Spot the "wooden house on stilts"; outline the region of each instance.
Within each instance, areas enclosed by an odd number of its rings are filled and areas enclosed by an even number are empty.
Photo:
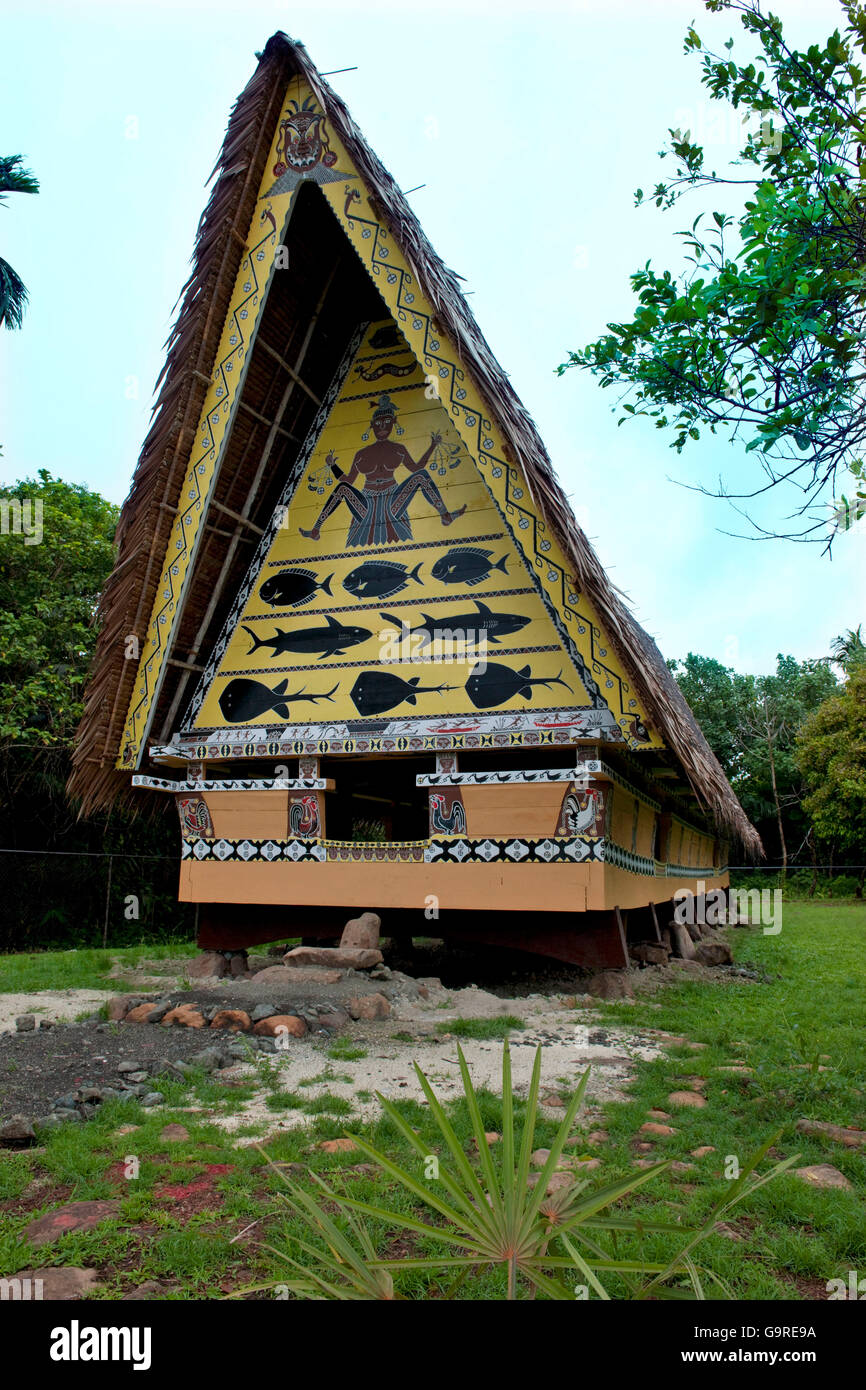
[[[69,785],[86,815],[121,798],[174,797],[181,825],[180,898],[200,904],[200,945],[233,950],[286,936],[331,937],[357,909],[379,911],[385,934],[440,935],[536,950],[579,964],[624,965],[627,934],[650,939],[675,891],[725,887],[728,843],[760,844],[656,647],[631,616],[576,523],[536,430],[477,327],[455,277],[435,254],[410,206],[300,44],[274,34],[232,113],[161,378],[157,405],[119,525],[117,562],[101,601],[101,632]]]

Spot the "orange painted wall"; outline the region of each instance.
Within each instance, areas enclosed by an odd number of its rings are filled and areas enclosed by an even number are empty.
[[[535,912],[544,910],[581,912],[596,904],[588,902],[590,881],[602,882],[603,866],[534,863],[496,867],[483,864],[430,864],[381,862],[359,863],[202,863],[189,860],[181,863],[179,893],[180,901],[229,902],[357,907],[360,902],[375,908],[411,908],[423,910],[428,895],[438,896],[440,911],[463,909]]]
[[[472,863],[460,865],[379,862],[359,863],[204,863],[188,860],[181,864],[179,894],[180,901],[229,902],[357,907],[360,901],[372,907],[424,909],[427,896],[437,896],[440,910],[522,911],[527,912],[600,910],[618,905],[623,909],[667,901],[680,889],[697,890],[697,880],[639,876],[611,865],[527,864],[489,865]],[[728,886],[728,875],[707,876],[704,891]]]
[[[699,880],[691,878],[658,877],[635,875],[621,868],[606,864],[603,871],[604,881],[600,906],[609,907],[618,906],[623,909],[647,906],[650,902],[661,903],[669,900],[678,892],[685,890],[696,892]],[[704,884],[701,893],[729,886],[729,875],[725,874],[716,876],[708,875],[700,881]]]
[[[555,834],[565,790],[564,784],[504,784],[488,786],[462,786],[462,798],[467,818],[467,834],[473,838],[493,837],[502,838],[516,835],[536,839]]]

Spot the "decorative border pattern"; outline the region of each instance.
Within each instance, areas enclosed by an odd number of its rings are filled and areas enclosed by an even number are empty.
[[[486,863],[563,862],[568,863],[603,862],[605,857],[605,841],[601,838],[581,837],[567,838],[549,837],[539,840],[517,838],[473,840],[463,837],[431,839],[424,855],[425,863],[453,863],[482,862]]]
[[[688,878],[698,878],[699,876],[716,877],[727,871],[727,866],[723,868],[717,868],[713,865],[706,867],[696,866],[687,866],[672,864],[666,864],[665,868],[667,877]]]
[[[645,857],[623,847],[608,839],[605,848],[605,861],[613,867],[624,869],[632,873],[648,876],[655,876],[655,861],[651,858]]]
[[[586,708],[578,710],[557,709],[513,712],[478,717],[458,716],[443,718],[380,720],[372,719],[325,725],[232,727],[183,731],[168,745],[150,749],[153,762],[178,757],[188,761],[339,753],[413,751],[418,752],[454,748],[477,749],[570,744],[581,741],[606,742],[617,732],[611,712]]]
[[[132,786],[173,793],[180,792],[266,791],[309,791],[330,789],[328,781],[323,778],[286,778],[219,780],[182,780],[176,781],[136,773],[132,779]]]
[[[183,839],[181,859],[212,860],[223,862],[231,860],[272,862],[284,858],[294,862],[305,860],[324,862],[327,856],[326,848],[320,840],[299,838],[284,841],[272,840],[230,840],[223,838],[212,840],[191,837]]]
[[[445,773],[439,772],[416,775],[416,786],[439,786],[540,783],[574,782],[591,773],[600,773],[605,766],[599,761],[587,761],[568,768],[538,769],[463,773]]]
[[[694,879],[701,875],[716,878],[727,872],[727,867],[691,868],[674,865],[662,866],[601,837],[549,837],[539,840],[516,837],[505,839],[470,839],[466,837],[432,838],[427,841],[364,843],[302,838],[255,840],[207,839],[191,836],[182,840],[182,859],[216,862],[377,862],[518,864],[523,863],[604,863],[643,876],[657,876],[663,867],[667,877]]]
[[[556,862],[573,863],[602,862],[604,858],[604,840],[580,837],[572,838],[473,840],[463,837],[406,842],[361,843],[294,838],[285,840],[236,840],[189,837],[182,842],[182,858],[213,861],[272,862],[276,861],[332,863],[339,862],[489,863]]]

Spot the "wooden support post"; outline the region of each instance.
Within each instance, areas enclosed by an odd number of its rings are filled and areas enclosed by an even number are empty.
[[[658,944],[662,942],[662,938],[657,915],[656,908],[654,902],[650,902],[649,906],[652,917],[655,935]]]
[[[614,915],[623,957],[623,965],[627,967],[629,963],[625,922],[623,915],[619,907],[615,905],[614,910]]]

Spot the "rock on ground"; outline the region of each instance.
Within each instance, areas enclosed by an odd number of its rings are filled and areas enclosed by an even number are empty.
[[[367,911],[357,918],[346,923],[339,944],[340,948],[354,948],[377,949],[379,945],[381,925],[381,920],[377,914]]]
[[[60,1266],[21,1270],[14,1277],[19,1280],[42,1281],[41,1298],[45,1301],[62,1301],[77,1300],[100,1288],[97,1270],[70,1266]],[[35,1288],[31,1295],[34,1299],[38,1296]]]
[[[829,1123],[800,1118],[795,1125],[796,1130],[811,1137],[826,1138],[850,1147],[866,1147],[866,1132]]]
[[[812,1186],[824,1189],[829,1188],[852,1190],[852,1184],[837,1168],[828,1164],[817,1164],[793,1169],[794,1174]]]

